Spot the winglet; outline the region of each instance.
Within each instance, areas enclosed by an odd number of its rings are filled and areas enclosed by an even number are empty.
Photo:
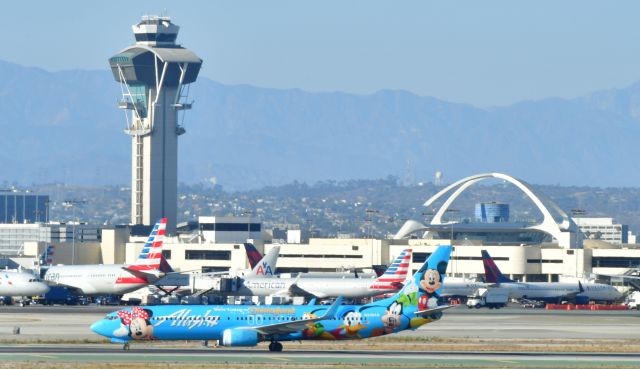
[[[317,301],[315,297],[314,297],[311,299],[310,300],[307,305],[311,306],[316,304],[316,300]]]
[[[578,281],[579,291],[581,293],[583,293],[585,291],[582,285],[581,281]]]
[[[326,320],[335,318],[340,305],[342,305],[343,297],[339,296],[327,311],[320,319],[321,320]]]

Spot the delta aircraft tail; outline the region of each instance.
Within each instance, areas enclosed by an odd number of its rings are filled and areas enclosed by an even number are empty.
[[[500,283],[515,282],[515,281],[504,276],[501,272],[497,266],[494,261],[486,250],[481,250],[482,257],[485,273],[485,278],[487,283]]]
[[[263,256],[255,247],[252,243],[244,243],[245,250],[246,252],[250,267],[252,269],[256,267],[263,257]]]
[[[268,277],[272,277],[275,275],[277,260],[279,254],[280,246],[274,246],[255,266],[250,273],[248,273],[245,277],[253,278]]]

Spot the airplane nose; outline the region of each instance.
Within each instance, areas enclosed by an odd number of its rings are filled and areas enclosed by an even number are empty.
[[[38,294],[47,294],[45,293],[49,292],[50,288],[49,286],[43,283],[42,285],[41,283]]]
[[[103,336],[107,336],[105,324],[103,320],[101,320],[94,323],[90,326],[90,329],[95,333]]]

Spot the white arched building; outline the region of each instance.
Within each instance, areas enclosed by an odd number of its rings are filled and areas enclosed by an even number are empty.
[[[561,248],[582,248],[582,238],[575,222],[553,201],[541,193],[535,193],[529,184],[523,181],[502,173],[483,173],[464,178],[446,187],[430,198],[424,204],[427,208],[446,195],[450,194],[435,214],[428,226],[414,220],[407,221],[395,235],[394,239],[401,239],[418,232],[424,232],[425,238],[432,228],[444,225],[452,225],[452,233],[453,227],[452,223],[443,223],[442,218],[455,200],[467,189],[478,182],[491,178],[504,180],[512,184],[522,191],[533,203],[542,214],[543,220],[538,224],[524,226],[523,230],[543,232],[553,237]]]

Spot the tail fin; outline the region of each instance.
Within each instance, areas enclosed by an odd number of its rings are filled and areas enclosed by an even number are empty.
[[[482,257],[485,273],[485,278],[487,283],[495,283],[516,282],[508,278],[503,275],[497,266],[494,261],[486,250],[481,250]]]
[[[245,250],[248,258],[251,269],[255,268],[255,267],[260,261],[263,257],[263,256],[255,247],[252,243],[244,243]]]
[[[386,270],[382,275],[377,278],[373,287],[377,289],[392,289],[395,287],[401,287],[402,283],[406,280],[410,262],[412,253],[412,249],[405,249],[398,255],[394,261]]]
[[[443,288],[445,275],[452,248],[449,244],[444,246],[439,246],[429,257],[417,272],[412,276],[398,293],[387,299],[374,302],[364,306],[383,306],[387,307],[393,304],[402,306],[403,315],[412,316],[417,312],[423,312],[432,309],[437,309],[437,301]]]
[[[56,246],[49,244],[41,255],[40,258],[40,265],[51,265],[53,261],[53,257],[55,252],[55,247]]]
[[[273,277],[275,273],[278,255],[279,255],[280,246],[274,246],[257,264],[252,270],[246,277]]]
[[[385,265],[372,265],[372,269],[373,269],[377,277],[378,277],[382,276],[388,267]]]
[[[162,252],[163,241],[165,233],[167,218],[163,218],[156,223],[147,240],[135,264],[129,267],[129,268],[137,270],[149,270],[160,269]]]

